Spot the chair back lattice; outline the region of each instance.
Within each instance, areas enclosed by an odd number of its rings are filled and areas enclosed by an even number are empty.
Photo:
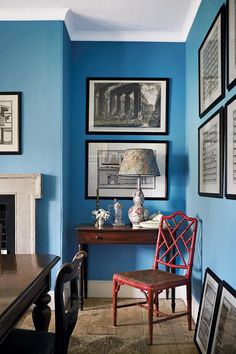
[[[189,278],[191,275],[197,228],[197,220],[198,219],[186,216],[183,212],[176,212],[168,216],[163,216],[160,223],[159,231],[158,235],[155,255],[153,267],[154,269],[159,268],[159,265],[163,265],[172,268],[179,269],[183,269],[185,277]]]

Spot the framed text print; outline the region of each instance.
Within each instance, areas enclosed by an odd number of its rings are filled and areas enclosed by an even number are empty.
[[[223,189],[223,109],[221,108],[215,113],[204,123],[198,128],[198,159],[199,163],[198,174],[198,191],[200,196],[222,197]]]
[[[224,95],[224,91],[225,87],[224,82],[224,24],[225,6],[223,5],[217,15],[212,24],[199,49],[198,57],[199,63],[199,112],[200,118],[211,109]]]
[[[228,89],[231,89],[236,83],[236,4],[235,0],[227,0],[227,85]]]

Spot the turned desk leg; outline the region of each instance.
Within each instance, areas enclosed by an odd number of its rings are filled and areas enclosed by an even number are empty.
[[[87,298],[88,289],[87,288],[87,257],[85,257],[81,266],[79,275],[80,289],[80,310],[83,311],[83,302],[84,298]],[[78,249],[80,251],[84,250],[87,254],[87,245],[83,244],[79,244]]]
[[[48,305],[49,301],[50,303],[51,297],[47,292],[43,292],[36,301],[35,304],[36,305],[33,310],[32,313],[33,322],[36,330],[41,331],[48,331],[50,321],[51,317],[51,310]]]

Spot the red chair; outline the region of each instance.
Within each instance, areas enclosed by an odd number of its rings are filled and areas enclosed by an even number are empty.
[[[192,319],[191,314],[191,277],[194,251],[197,228],[197,218],[187,217],[183,212],[176,212],[171,215],[162,217],[160,224],[157,241],[154,261],[152,269],[118,273],[113,275],[113,323],[116,327],[117,319],[117,308],[138,305],[144,307],[148,310],[149,341],[152,345],[153,331],[153,324],[162,321],[186,315],[188,316],[188,327],[191,331],[191,323]],[[187,311],[163,316],[163,313],[159,311],[158,296],[163,290],[173,289],[186,284],[187,296]],[[146,300],[137,303],[117,305],[117,297],[119,290],[122,285],[127,285],[140,290],[145,296]],[[162,317],[153,322],[153,313],[158,317]],[[171,312],[175,312],[173,306]],[[158,269],[161,266],[164,270]]]

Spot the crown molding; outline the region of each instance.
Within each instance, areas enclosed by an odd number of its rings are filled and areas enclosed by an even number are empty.
[[[69,10],[68,8],[31,8],[25,9],[1,9],[0,14],[0,21],[29,21],[50,20],[60,20],[64,21],[66,14]]]
[[[184,42],[187,41],[187,38],[190,31],[195,18],[199,8],[202,0],[196,0],[191,2],[189,10],[187,15],[186,18],[184,25],[183,24],[182,37]]]

